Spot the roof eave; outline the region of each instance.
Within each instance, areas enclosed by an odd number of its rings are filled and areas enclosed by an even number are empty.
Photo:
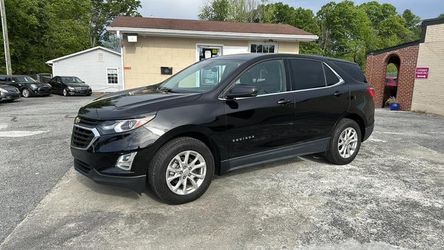
[[[187,30],[160,29],[154,28],[144,28],[122,27],[107,27],[107,31],[114,32],[127,33],[143,35],[148,36],[161,36],[172,37],[205,38],[221,39],[242,40],[262,40],[287,41],[296,41],[305,42],[316,41],[319,36],[313,35],[274,34],[262,33],[250,33],[228,32],[203,31]]]
[[[95,47],[80,51],[67,55],[57,58],[50,60],[45,63],[52,67],[52,64],[58,61],[59,61],[76,56],[93,51],[99,49],[109,52],[116,55],[121,56],[121,54],[120,53],[104,47],[100,46],[97,46]]]

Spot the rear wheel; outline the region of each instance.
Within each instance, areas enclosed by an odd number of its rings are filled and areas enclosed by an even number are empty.
[[[155,155],[148,169],[148,182],[155,195],[168,204],[180,204],[192,201],[200,197],[208,188],[213,178],[215,165],[212,153],[204,143],[196,139],[188,137],[180,137],[169,142],[162,146]]]
[[[24,98],[26,98],[30,97],[30,91],[29,90],[25,88],[25,89],[22,90],[22,93],[21,93]]]
[[[326,159],[332,163],[340,165],[344,165],[349,163],[353,161],[359,151],[361,143],[361,131],[359,125],[354,121],[350,119],[345,118],[340,121],[336,127],[330,142],[328,150],[325,154]]]

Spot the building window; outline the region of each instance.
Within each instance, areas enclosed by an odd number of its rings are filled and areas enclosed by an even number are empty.
[[[111,69],[107,69],[107,74],[108,84],[118,84],[118,70],[114,68],[109,68]]]
[[[275,50],[275,45],[271,44],[250,44],[250,52],[253,53],[275,53],[276,49]]]

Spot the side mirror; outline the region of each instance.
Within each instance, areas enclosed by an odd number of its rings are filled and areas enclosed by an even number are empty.
[[[229,99],[239,98],[246,97],[253,97],[257,95],[257,88],[254,86],[249,85],[245,85],[239,84],[240,85],[236,85],[227,93],[226,98]]]

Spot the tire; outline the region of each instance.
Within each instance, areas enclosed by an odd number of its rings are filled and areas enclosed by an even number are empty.
[[[168,142],[159,149],[153,158],[149,166],[147,176],[149,185],[151,189],[157,197],[166,203],[171,204],[181,204],[193,201],[200,197],[208,188],[213,178],[215,166],[214,162],[214,158],[209,148],[202,142],[196,139],[189,137],[179,137]],[[189,152],[188,163],[192,163],[197,158],[196,164],[185,164],[186,152]],[[197,168],[190,171],[187,166],[191,167],[195,166]],[[178,187],[176,191],[173,191],[175,185]],[[194,186],[190,179],[193,179]],[[168,182],[167,178],[172,178]],[[203,165],[207,167],[198,167]],[[203,178],[196,177],[198,175]],[[178,158],[181,162],[179,163]]]
[[[347,118],[343,118],[337,125],[334,131],[330,141],[328,149],[324,155],[327,160],[333,164],[342,165],[348,164],[354,160],[359,151],[361,144],[362,136],[360,128],[358,124],[353,120]]]
[[[68,95],[68,91],[65,87],[65,89],[63,89],[62,94],[63,96],[67,97]]]
[[[30,96],[30,91],[28,89],[24,88],[21,93],[21,95],[25,98],[31,97]]]

